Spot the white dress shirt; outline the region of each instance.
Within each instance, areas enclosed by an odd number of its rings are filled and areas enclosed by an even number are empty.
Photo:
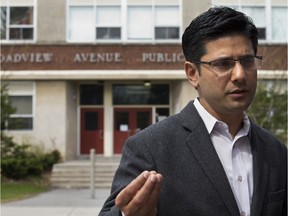
[[[200,103],[197,98],[194,102],[195,107],[203,120],[208,131],[215,149],[222,163],[222,165],[225,171],[233,192],[239,208],[241,216],[250,216],[250,208],[252,200],[253,186],[253,165],[251,149],[249,138],[248,136],[250,128],[250,122],[246,114],[243,112],[243,127],[238,131],[237,135],[233,139],[229,132],[229,129],[226,123],[218,120],[209,113],[205,109]]]

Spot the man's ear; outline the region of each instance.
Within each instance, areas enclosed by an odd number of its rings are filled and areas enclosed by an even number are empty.
[[[185,68],[186,75],[189,81],[193,86],[193,87],[197,88],[199,84],[199,73],[198,69],[195,64],[188,61],[187,60],[184,64],[184,68]]]

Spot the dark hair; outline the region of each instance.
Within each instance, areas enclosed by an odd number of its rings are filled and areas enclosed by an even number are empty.
[[[220,37],[238,34],[246,36],[251,39],[252,44],[255,55],[257,54],[258,38],[258,32],[256,27],[253,23],[252,19],[247,16],[243,13],[235,10],[231,8],[221,6],[223,7],[217,7],[211,8],[194,19],[186,29],[183,34],[182,39],[182,47],[186,60],[195,61],[199,61],[202,56],[206,54],[205,45],[209,42],[213,40],[219,39]]]

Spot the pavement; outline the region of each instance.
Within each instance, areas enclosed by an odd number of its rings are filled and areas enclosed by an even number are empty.
[[[110,189],[105,189],[95,188],[94,198],[92,198],[92,193],[90,189],[53,189],[47,192],[42,193],[27,199],[1,204],[1,216],[97,216],[101,210],[102,206],[110,193]]]

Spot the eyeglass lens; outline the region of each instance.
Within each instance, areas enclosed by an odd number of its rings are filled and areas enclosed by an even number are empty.
[[[255,69],[260,67],[261,65],[261,59],[259,59],[255,57],[248,57],[250,58],[246,58],[237,60],[232,59],[218,60],[211,62],[211,66],[218,71],[223,72],[229,71],[230,70],[235,67],[236,61],[239,61],[243,68],[246,69]]]

